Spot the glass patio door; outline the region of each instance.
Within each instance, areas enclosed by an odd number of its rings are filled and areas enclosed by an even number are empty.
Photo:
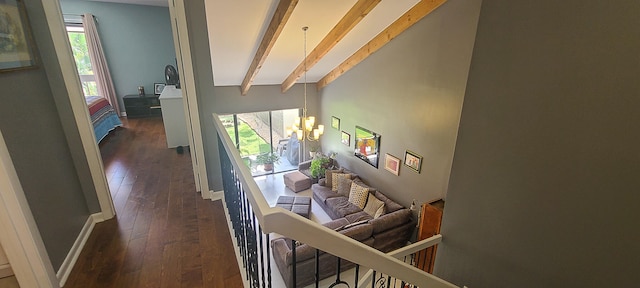
[[[297,139],[290,139],[286,134],[286,126],[291,124],[299,114],[299,109],[290,109],[286,110],[268,111],[219,116],[237,148],[239,149],[241,157],[251,170],[253,176],[284,172],[297,169],[299,161],[299,143]],[[274,155],[278,159],[272,166],[269,160],[269,155]]]

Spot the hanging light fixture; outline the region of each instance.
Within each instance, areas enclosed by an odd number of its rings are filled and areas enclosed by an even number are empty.
[[[307,115],[307,65],[307,36],[306,38],[308,27],[306,26],[301,28],[304,32],[304,101],[304,105],[302,118],[300,117],[296,117],[292,127],[287,129],[287,136],[290,137],[294,131],[296,133],[298,140],[303,141],[307,140],[312,141],[318,141],[320,136],[324,133],[324,125],[318,125],[317,128],[314,128],[315,122],[315,117]]]

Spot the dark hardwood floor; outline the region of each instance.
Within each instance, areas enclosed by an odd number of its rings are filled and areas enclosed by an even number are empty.
[[[123,119],[124,127],[112,132],[100,145],[106,173],[117,213],[115,218],[96,225],[67,281],[66,287],[242,287],[242,279],[238,268],[221,201],[203,200],[200,194],[196,192],[189,153],[177,154],[175,149],[167,149],[162,118]]]

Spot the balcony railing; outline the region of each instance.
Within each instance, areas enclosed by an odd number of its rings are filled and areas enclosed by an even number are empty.
[[[441,236],[437,235],[386,254],[326,227],[279,207],[270,207],[233,144],[218,116],[214,114],[213,117],[218,136],[218,142],[224,190],[224,202],[232,228],[231,234],[235,241],[246,277],[245,287],[272,287],[272,274],[276,268],[271,266],[270,255],[270,233],[276,233],[293,240],[290,246],[295,247],[300,243],[304,243],[316,249],[316,259],[322,250],[338,258],[336,280],[327,287],[420,287],[451,288],[456,286],[415,267],[415,256],[417,252],[440,243]],[[340,263],[355,263],[355,278],[347,280],[341,277]],[[296,279],[296,265],[292,265],[292,279],[285,279],[285,283],[300,283]],[[316,287],[318,287],[319,268],[316,260]],[[292,249],[292,263],[296,263],[296,249]],[[361,267],[367,267],[368,271],[359,276]]]

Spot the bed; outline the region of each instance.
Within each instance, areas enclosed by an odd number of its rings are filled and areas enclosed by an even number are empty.
[[[98,96],[88,96],[90,97],[85,97],[90,114],[91,121],[93,125],[97,142],[99,143],[101,140],[107,136],[109,132],[119,126],[122,126],[122,122],[120,120],[118,116],[113,108],[105,98]]]

